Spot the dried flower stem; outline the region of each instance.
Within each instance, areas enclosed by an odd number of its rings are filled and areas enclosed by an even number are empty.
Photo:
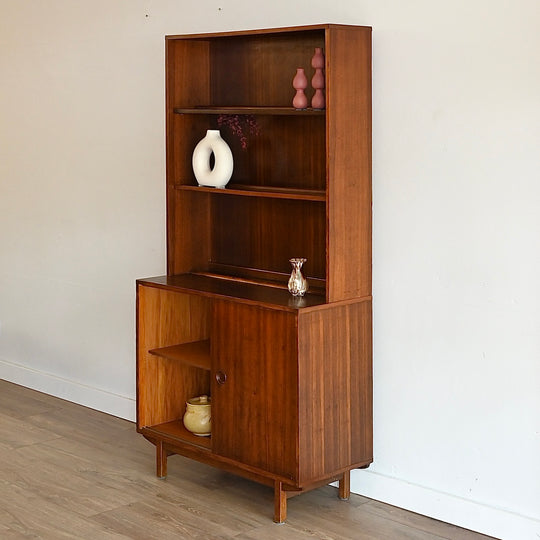
[[[218,117],[217,122],[220,127],[228,127],[233,135],[237,136],[240,140],[241,147],[244,151],[247,147],[248,143],[247,135],[259,135],[260,129],[256,119],[253,115],[222,114]]]

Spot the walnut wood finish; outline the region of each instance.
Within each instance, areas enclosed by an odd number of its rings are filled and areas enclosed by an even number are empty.
[[[336,25],[317,25],[306,27],[166,37],[167,180],[167,275],[137,281],[137,430],[156,446],[156,474],[166,476],[168,456],[176,453],[274,487],[274,521],[283,523],[287,515],[287,498],[338,480],[340,499],[350,497],[350,469],[369,466],[372,458],[371,144],[371,28]],[[253,115],[260,133],[249,137],[247,150],[226,128],[220,128],[233,153],[235,164],[231,183],[224,189],[198,188],[191,166],[192,150],[208,129],[219,129],[218,118],[222,114]],[[298,66],[309,69],[315,47],[323,47],[326,57],[326,111],[292,109],[292,78]],[[186,430],[182,422],[186,399],[202,394],[212,394],[212,437],[197,437]],[[287,291],[290,257],[307,257],[303,270],[311,286],[305,298],[293,298]]]
[[[299,337],[298,377],[299,383],[299,415],[302,420],[299,433],[299,455],[303,457],[300,463],[299,482],[327,477],[351,466],[358,467],[372,462],[372,427],[371,300],[367,299],[360,302],[328,305],[317,310],[301,311],[298,319]]]
[[[149,353],[166,359],[185,363],[203,369],[210,370],[210,340],[201,340],[182,344],[158,348],[150,350]]]
[[[213,333],[211,338],[213,371],[226,374],[226,381],[221,383],[212,377],[213,423],[212,445],[214,452],[271,473],[294,481],[297,475],[298,388],[296,353],[297,344],[295,313],[244,305],[230,301],[215,301]]]
[[[209,270],[211,264],[223,264],[241,268],[284,272],[289,257],[304,256],[309,260],[306,269],[308,276],[325,279],[327,301],[334,301],[371,295],[371,28],[336,25],[318,26],[191,36],[169,36],[166,41],[167,57],[167,110],[168,258],[168,274]],[[232,195],[211,197],[208,188],[188,193],[173,189],[179,186],[194,188],[196,184],[191,165],[192,150],[208,129],[217,129],[217,113],[240,114],[244,111],[255,116],[260,129],[258,136],[249,137],[247,150],[242,150],[238,139],[225,128],[220,130],[233,151],[235,165],[231,182],[245,192],[257,193],[255,201]],[[314,47],[325,48],[327,110],[299,112],[292,108],[292,78],[298,66],[309,68]],[[309,196],[299,202],[269,200],[284,196],[283,189],[324,192],[326,196],[309,201]]]
[[[204,297],[175,293],[152,287],[143,287],[138,285],[138,312],[137,413],[137,423],[139,428],[165,423],[183,417],[186,400],[198,394],[209,393],[210,387],[209,372],[180,362],[150,354],[150,350],[172,345],[200,340],[209,339],[209,303]]]
[[[329,302],[350,298],[370,296],[371,292],[371,208],[372,204],[371,185],[371,28],[347,28],[341,27],[329,32],[326,39],[327,117],[328,213],[327,254],[328,258],[327,297]]]

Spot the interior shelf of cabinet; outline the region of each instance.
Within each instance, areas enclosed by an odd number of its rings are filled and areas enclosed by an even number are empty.
[[[265,106],[251,107],[247,106],[233,107],[196,106],[188,108],[178,107],[173,109],[174,114],[193,114],[240,115],[298,116],[304,116],[308,115],[315,116],[323,116],[326,110],[308,108],[306,109],[296,109],[292,107],[283,107]]]
[[[210,340],[197,341],[170,346],[153,349],[149,351],[150,354],[171,360],[182,362],[201,369],[210,370]]]
[[[172,443],[181,442],[192,444],[201,447],[209,449],[211,448],[211,437],[199,436],[195,435],[187,430],[180,419],[173,421],[157,425],[145,427],[144,430],[147,434]]]
[[[291,188],[273,187],[252,185],[236,184],[228,184],[224,189],[219,189],[212,187],[197,186],[180,184],[175,184],[174,188],[179,190],[190,191],[198,191],[220,195],[232,195],[252,197],[272,198],[324,202],[326,201],[326,194],[324,190],[315,190]]]

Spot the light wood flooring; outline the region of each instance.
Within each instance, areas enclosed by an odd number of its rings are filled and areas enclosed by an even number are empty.
[[[169,457],[167,480],[156,479],[154,447],[135,431],[133,423],[0,380],[0,538],[4,540],[28,538],[56,539],[194,539],[209,540],[228,539],[247,540],[330,539],[423,540],[431,539],[480,540],[488,537],[355,495],[347,502],[338,500],[335,488],[329,486],[289,499],[287,524],[273,524],[273,490],[178,456]]]

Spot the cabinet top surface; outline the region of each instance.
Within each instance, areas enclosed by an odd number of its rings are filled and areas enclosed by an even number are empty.
[[[210,277],[205,275],[189,274],[161,276],[137,280],[138,284],[157,287],[179,292],[184,292],[213,297],[229,298],[239,302],[252,303],[270,308],[292,311],[296,311],[300,309],[324,305],[326,303],[323,295],[308,293],[303,297],[293,297],[287,289]]]
[[[285,27],[257,29],[219,32],[171,35],[164,36],[168,39],[205,39],[217,37],[230,37],[269,34],[279,34],[289,32],[298,32],[321,31],[332,29],[344,29],[361,28],[372,31],[370,26],[362,26],[325,23],[325,24]]]

